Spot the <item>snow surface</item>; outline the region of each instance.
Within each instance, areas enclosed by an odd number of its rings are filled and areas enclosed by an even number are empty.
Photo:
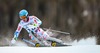
[[[100,45],[82,45],[84,46],[80,45],[82,46],[74,46],[60,47],[37,47],[39,48],[33,47],[19,47],[17,46],[13,47],[15,46],[11,47],[0,47],[0,53],[100,53]]]
[[[79,41],[75,40],[75,41],[69,43],[70,45],[74,45],[73,46],[59,47],[37,47],[39,48],[35,47],[27,47],[29,46],[24,43],[25,42],[17,41],[16,46],[10,46],[0,47],[0,53],[100,53],[100,45],[96,45],[96,37],[90,37],[86,39],[82,39]]]
[[[96,37],[94,36],[92,37],[87,37],[89,38],[78,40],[80,41],[75,40],[67,44],[75,46],[84,45],[96,45]]]

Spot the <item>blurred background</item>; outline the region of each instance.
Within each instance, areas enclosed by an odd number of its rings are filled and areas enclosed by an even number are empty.
[[[42,20],[43,24],[40,26],[43,28],[50,28],[51,26],[51,29],[63,31],[71,33],[71,37],[74,41],[74,39],[80,40],[81,38],[85,38],[95,36],[97,37],[97,44],[100,44],[100,0],[0,0],[0,39],[3,39],[3,37],[13,37],[13,33],[14,33],[20,20],[18,14],[20,10],[25,9],[29,12],[29,15],[34,15],[38,17],[38,18]],[[20,35],[26,35],[26,32],[27,31],[23,30]]]

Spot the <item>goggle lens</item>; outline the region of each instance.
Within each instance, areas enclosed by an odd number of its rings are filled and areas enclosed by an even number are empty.
[[[19,18],[24,19],[26,18],[26,16],[22,16]]]

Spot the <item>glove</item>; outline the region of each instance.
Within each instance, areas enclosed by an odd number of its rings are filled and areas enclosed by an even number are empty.
[[[11,41],[11,44],[15,44],[16,42],[15,38],[14,37]]]

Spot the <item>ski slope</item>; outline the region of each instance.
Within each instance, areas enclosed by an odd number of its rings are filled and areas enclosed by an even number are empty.
[[[75,46],[61,47],[37,47],[39,48],[33,47],[22,47],[20,46],[21,47],[16,46],[10,47],[0,47],[0,53],[100,53],[100,45],[87,45],[81,46],[83,45],[79,46]]]
[[[69,45],[73,45],[72,46],[60,47],[37,47],[39,48],[35,47],[30,47],[26,44],[24,42],[18,41],[17,42],[15,46],[8,46],[0,47],[0,53],[100,53],[100,45],[96,45],[96,37],[90,37],[86,39],[82,39],[79,41],[75,40],[75,41],[69,43]]]

